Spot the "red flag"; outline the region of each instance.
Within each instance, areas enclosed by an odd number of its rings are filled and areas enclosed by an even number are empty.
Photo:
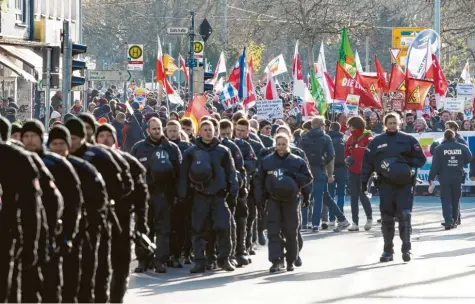
[[[279,99],[279,97],[277,91],[275,82],[273,78],[272,71],[268,70],[270,71],[267,74],[267,83],[265,89],[265,99],[270,100],[274,100]]]
[[[387,84],[386,85],[385,73],[376,55],[375,56],[375,63],[377,74],[377,76],[380,89],[381,88],[384,90],[386,90]]]
[[[316,106],[314,101],[310,101],[310,102],[305,101],[302,105],[302,111],[301,109],[302,115],[305,121],[309,119],[311,117],[320,115],[320,114]]]
[[[166,79],[165,68],[164,70],[163,60],[163,56],[160,39],[159,36],[157,36],[158,40],[158,45],[156,63],[156,82],[161,83],[163,86],[164,84],[164,80]]]
[[[356,95],[360,96],[359,104],[361,108],[362,107],[379,109],[383,109],[382,108],[381,104],[376,101],[363,87],[359,82],[351,77],[349,73],[345,71],[341,64],[337,62],[336,74],[335,89],[334,99],[346,101],[348,94]]]
[[[179,56],[180,61],[181,69],[183,69],[185,78],[188,83],[189,80],[188,67],[187,69],[186,64],[184,59],[180,54]]]
[[[328,88],[330,92],[331,99],[334,99],[335,93],[335,84],[333,80],[327,72],[324,72],[324,74]]]
[[[406,78],[404,74],[399,67],[395,64],[393,64],[391,74],[389,86],[389,91],[392,92],[398,92],[404,94],[406,90],[405,83]]]
[[[448,83],[442,70],[437,58],[433,53],[432,56],[432,64],[427,73],[426,74],[425,78],[432,79],[433,79],[434,82],[435,92],[441,96],[445,96],[446,93],[448,88]]]
[[[355,77],[356,81],[360,83],[371,96],[379,103],[381,103],[383,90],[381,89],[379,79],[378,77],[360,75],[357,71]]]
[[[247,82],[247,86],[246,86],[248,91],[247,93],[247,97],[243,102],[244,108],[245,106],[246,111],[250,108],[254,106],[255,104],[256,97],[255,90],[254,86],[252,82],[253,66],[252,57],[251,57],[248,64],[248,71],[246,80]]]
[[[239,61],[238,61],[230,73],[228,80],[228,84],[229,83],[235,88],[239,88],[240,80],[240,70]]]
[[[184,114],[184,117],[188,117],[191,118],[194,123],[196,132],[198,131],[199,124],[200,120],[203,116],[209,115],[209,113],[206,108],[205,106],[207,102],[207,99],[205,95],[197,95],[192,100]]]
[[[425,99],[433,83],[430,81],[411,78],[408,77],[406,80],[406,100],[404,110],[423,110],[425,105]]]

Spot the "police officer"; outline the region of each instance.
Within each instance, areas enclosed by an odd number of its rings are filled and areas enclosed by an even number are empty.
[[[232,141],[233,127],[232,123],[226,119],[222,119],[219,124],[219,133],[221,144],[227,147],[231,153],[236,167],[239,187],[239,194],[237,200],[233,200],[233,198],[229,196],[227,198],[227,202],[232,216],[231,219],[231,229],[232,247],[231,260],[238,268],[249,264],[249,258],[246,249],[246,229],[247,207],[248,185],[248,176],[245,167],[242,153],[237,144]]]
[[[196,146],[187,149],[184,156],[180,177],[180,200],[188,198],[193,187],[192,225],[193,229],[193,248],[195,260],[195,264],[190,273],[205,273],[206,263],[204,252],[209,221],[212,217],[212,223],[218,239],[218,266],[227,271],[233,271],[234,269],[229,260],[231,249],[230,226],[230,212],[225,200],[228,194],[233,199],[237,199],[239,187],[233,160],[229,149],[219,144],[219,140],[214,137],[214,128],[211,121],[203,121],[200,125],[200,136],[196,142]]]
[[[37,296],[37,276],[31,277],[31,273],[37,271],[39,258],[38,245],[42,219],[40,214],[42,207],[40,196],[41,190],[39,184],[39,172],[29,155],[22,150],[7,143],[10,135],[11,125],[4,117],[0,117],[0,159],[9,161],[2,162],[2,170],[0,170],[0,287],[0,302],[6,302],[10,296],[10,288],[12,283],[22,280],[24,284],[22,289],[28,297],[21,299],[25,302],[37,302],[41,299]],[[13,276],[14,264],[21,264],[21,270],[29,272],[30,277]],[[20,296],[15,293],[14,298],[20,301]],[[21,172],[21,174],[12,174],[12,172]],[[13,252],[17,249],[19,256]],[[13,291],[18,293],[18,289]]]
[[[263,120],[259,122],[259,130],[257,133],[263,144],[266,148],[269,148],[274,146],[274,141],[272,137],[271,138],[270,133],[272,126],[272,125],[269,121],[265,120]]]
[[[65,293],[68,299],[71,299],[71,295],[78,287],[78,269],[75,269],[75,259],[69,260],[72,247],[73,240],[77,233],[83,200],[81,188],[79,179],[73,167],[65,158],[59,157],[55,154],[45,151],[43,144],[44,127],[40,121],[34,120],[26,122],[22,128],[21,133],[21,139],[27,150],[38,155],[42,160],[55,179],[55,184],[63,197],[64,207],[62,214],[55,226],[50,222],[50,261],[43,271],[44,280],[42,301],[47,302],[61,302],[61,282],[63,282]],[[51,219],[51,214],[49,201],[46,207],[49,222]],[[64,271],[64,278],[62,275],[62,268]]]
[[[430,186],[437,176],[440,184],[440,197],[442,204],[443,214],[445,222],[445,229],[449,230],[457,227],[457,222],[459,214],[459,207],[462,185],[465,181],[465,175],[464,166],[470,163],[472,159],[472,155],[467,146],[456,141],[455,136],[455,132],[449,129],[444,132],[444,141],[435,149],[428,179]]]
[[[184,263],[180,260],[183,249],[184,255],[184,260],[185,264],[191,264],[191,233],[191,204],[189,199],[188,199],[180,204],[178,204],[179,200],[175,200],[171,207],[171,225],[170,248],[172,256],[172,267],[177,268],[182,268]],[[179,122],[175,120],[170,120],[167,124],[166,133],[169,140],[177,145],[182,155],[192,144],[180,139],[181,126]]]
[[[362,180],[362,191],[367,192],[369,178],[374,171],[378,174],[378,188],[380,196],[380,206],[382,221],[381,225],[384,241],[384,251],[380,259],[381,262],[393,261],[393,241],[395,229],[395,217],[399,217],[399,230],[402,243],[402,257],[405,262],[409,262],[411,246],[410,238],[411,230],[411,213],[413,202],[413,191],[417,168],[421,168],[426,163],[426,158],[417,139],[399,130],[400,118],[397,113],[388,113],[383,120],[386,132],[376,136],[366,149],[361,176]]]
[[[264,226],[263,217],[264,219],[263,209],[259,210],[257,207],[261,202],[256,202],[254,194],[254,184],[252,181],[252,174],[251,172],[250,189],[248,199],[248,205],[249,215],[247,219],[247,237],[246,244],[250,255],[255,255],[255,251],[252,244],[255,243],[258,238],[259,244],[264,245],[267,243],[263,232],[264,230]],[[256,140],[251,136],[249,120],[242,118],[235,122],[235,131],[236,139],[242,140],[248,142],[252,148],[252,153],[257,160],[260,161],[257,157],[264,147],[260,139]],[[233,116],[233,121],[235,118],[236,114],[240,113],[240,111]]]
[[[94,116],[90,113],[84,112],[85,113],[81,113],[76,117],[79,119],[84,122],[86,129],[86,142],[90,144],[94,144],[94,137],[96,130],[97,126],[96,125],[96,120]]]
[[[162,122],[157,117],[152,117],[148,123],[148,128],[149,136],[135,144],[130,153],[135,157],[143,164],[147,171],[147,182],[151,197],[150,207],[153,209],[154,227],[156,238],[155,271],[159,273],[167,273],[166,264],[169,258],[170,234],[170,208],[177,196],[177,186],[179,175],[180,166],[182,158],[181,153],[177,145],[167,139],[163,134]],[[139,266],[146,269],[147,259],[139,256]]]
[[[280,234],[282,230],[285,239],[287,271],[294,271],[294,263],[297,259],[299,250],[298,241],[299,219],[299,202],[301,189],[310,183],[313,178],[306,162],[301,158],[291,153],[290,148],[290,140],[288,136],[283,134],[278,134],[276,137],[276,148],[274,153],[260,161],[255,180],[256,188],[256,200],[262,202],[267,199],[267,227],[269,242],[269,261],[273,264],[269,271],[272,273],[279,271],[282,257],[282,252]]]
[[[122,303],[128,284],[129,268],[131,260],[131,233],[130,229],[131,215],[132,210],[135,212],[137,229],[139,233],[147,235],[149,232],[146,222],[147,218],[147,202],[149,198],[148,189],[145,179],[146,170],[137,159],[127,153],[113,150],[117,140],[116,130],[112,125],[105,123],[96,128],[95,142],[106,146],[119,155],[123,160],[127,162],[126,170],[130,171],[132,180],[134,186],[130,194],[124,198],[119,204],[116,204],[115,209],[121,229],[121,234],[116,228],[112,232],[112,242],[111,259],[112,263],[111,298],[111,303]]]
[[[236,252],[239,258],[237,258],[238,266],[241,264],[246,265],[246,262],[241,257],[247,258],[249,264],[252,262],[248,254],[250,250],[255,254],[254,250],[252,247],[252,234],[247,231],[248,218],[250,217],[248,204],[249,194],[251,190],[251,181],[255,173],[257,166],[257,158],[251,145],[249,142],[238,138],[234,138],[234,142],[241,152],[246,177],[244,177],[238,182],[243,183],[240,189],[236,207],[234,215],[236,224]],[[225,137],[229,139],[233,138],[233,124],[227,120],[223,120],[220,130],[221,138]],[[256,201],[252,198],[251,203]],[[243,171],[239,171],[238,173],[243,173]],[[244,245],[240,243],[244,241]]]
[[[468,146],[468,144],[466,140],[458,133],[459,127],[459,125],[454,121],[447,121],[445,124],[445,130],[449,129],[453,131],[455,134],[455,141],[464,145]],[[431,144],[430,149],[431,154],[434,154],[437,147],[441,142],[445,140],[445,138],[435,141]]]
[[[109,298],[110,277],[111,273],[110,248],[111,223],[118,229],[118,224],[115,219],[115,213],[113,209],[116,202],[120,202],[123,197],[130,191],[124,187],[122,176],[122,169],[111,154],[105,147],[92,145],[86,142],[86,134],[82,134],[86,127],[83,121],[78,125],[78,119],[71,119],[66,122],[66,126],[74,137],[72,141],[71,153],[75,156],[83,159],[92,164],[99,172],[105,181],[109,202],[107,205],[107,220],[100,231],[98,254],[98,265],[95,278],[94,295],[95,302],[107,302]]]
[[[50,131],[48,139],[48,148],[52,151],[66,158],[71,163],[80,179],[84,202],[83,207],[81,211],[82,215],[79,225],[79,231],[74,239],[70,259],[75,262],[75,267],[78,268],[77,275],[80,275],[79,280],[79,288],[63,289],[63,301],[73,303],[79,302],[90,303],[94,302],[94,295],[95,283],[94,278],[98,265],[98,252],[100,237],[100,230],[106,226],[107,208],[109,201],[105,184],[101,175],[92,164],[70,154],[70,151],[76,151],[83,145],[86,134],[84,123],[77,119],[71,119],[71,121],[66,121],[66,128],[56,127]]]

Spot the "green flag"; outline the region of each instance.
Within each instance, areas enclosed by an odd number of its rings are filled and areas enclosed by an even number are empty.
[[[324,91],[319,81],[317,80],[313,69],[311,69],[311,82],[312,96],[314,99],[316,103],[320,115],[324,116],[327,110],[327,103],[325,99],[325,96]]]
[[[341,39],[341,44],[339,52],[339,62],[353,78],[356,74],[356,63],[354,54],[350,44],[346,28],[342,28]]]

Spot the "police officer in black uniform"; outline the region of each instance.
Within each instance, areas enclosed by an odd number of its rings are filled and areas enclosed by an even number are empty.
[[[90,303],[94,302],[94,295],[95,283],[94,278],[98,265],[98,252],[100,237],[100,231],[106,226],[107,208],[109,201],[105,184],[101,175],[92,164],[70,154],[70,151],[75,151],[82,146],[86,135],[86,131],[83,122],[73,118],[71,122],[66,122],[66,127],[55,127],[50,131],[48,139],[48,148],[52,151],[66,158],[72,165],[80,179],[84,202],[83,206],[81,210],[82,216],[79,223],[79,231],[74,239],[72,248],[69,259],[76,266],[79,283],[79,289],[72,286],[70,290],[63,288],[63,301],[70,303],[78,303],[76,302]],[[67,274],[72,276],[74,275],[73,269],[70,269],[73,273]]]
[[[177,268],[182,268],[184,263],[180,260],[183,250],[185,264],[191,264],[191,200],[189,199],[179,204],[180,200],[175,200],[171,207],[171,224],[170,247],[172,258],[172,267]],[[179,122],[175,120],[170,120],[167,124],[166,133],[169,140],[177,145],[182,155],[192,144],[180,139],[181,126]]]
[[[170,207],[174,202],[177,195],[177,187],[182,156],[178,146],[174,143],[169,141],[163,134],[162,124],[159,118],[153,117],[148,121],[148,128],[149,136],[144,140],[140,141],[132,147],[131,154],[139,160],[145,167],[147,171],[147,182],[151,197],[150,207],[153,211],[154,223],[154,228],[156,239],[155,271],[159,273],[166,273],[167,269],[166,267],[169,257],[170,235]],[[146,269],[148,261],[145,257],[138,257],[139,261],[139,267]]]
[[[255,243],[258,237],[259,244],[264,245],[267,243],[263,232],[264,230],[264,221],[263,223],[264,214],[262,213],[263,209],[259,210],[258,209],[259,202],[256,202],[254,194],[254,183],[250,179],[250,190],[248,198],[248,205],[249,215],[247,219],[247,237],[246,244],[250,255],[254,255],[255,251],[252,244]],[[237,120],[235,127],[235,132],[236,138],[248,142],[252,147],[252,153],[257,160],[260,161],[257,157],[264,147],[260,140],[254,140],[251,136],[249,121],[244,118]]]
[[[115,225],[115,229],[119,229],[115,214],[114,208],[115,202],[120,202],[123,197],[130,191],[124,187],[122,176],[122,169],[111,154],[106,147],[86,143],[86,135],[81,133],[86,129],[85,125],[82,121],[78,126],[78,119],[71,119],[66,122],[66,126],[70,131],[72,135],[72,142],[71,153],[75,156],[83,159],[93,165],[102,176],[105,181],[109,202],[107,205],[107,219],[100,231],[98,254],[98,264],[95,278],[94,297],[94,302],[107,302],[109,299],[109,293],[111,270],[110,251],[111,225]]]
[[[413,202],[413,194],[417,168],[421,168],[427,161],[419,143],[414,137],[399,130],[400,118],[397,113],[389,113],[384,118],[384,125],[387,131],[375,137],[366,150],[363,162],[362,174],[362,191],[366,193],[369,178],[374,171],[378,174],[377,185],[380,196],[380,208],[382,220],[382,230],[384,241],[384,251],[380,259],[381,262],[393,261],[393,241],[395,229],[395,217],[399,217],[399,230],[402,243],[402,257],[405,262],[409,262],[411,246],[410,238],[411,230],[411,213]]]
[[[222,144],[230,149],[236,167],[239,187],[239,194],[236,201],[232,200],[232,197],[228,196],[227,200],[232,216],[231,222],[232,226],[231,236],[233,241],[232,250],[232,255],[238,268],[249,264],[249,259],[246,247],[246,222],[248,214],[247,201],[249,190],[249,180],[248,173],[246,169],[246,162],[248,167],[253,173],[255,172],[256,160],[253,154],[249,153],[252,149],[249,143],[248,143],[243,140],[238,140],[241,146],[246,146],[248,150],[245,158],[237,143],[232,140],[233,132],[233,125],[229,120],[225,119],[220,121],[219,128],[219,133]]]
[[[142,164],[134,157],[127,153],[116,150],[115,152],[127,162],[127,166],[130,170],[132,181],[134,185],[133,189],[129,195],[122,199],[122,202],[116,205],[115,209],[121,228],[121,233],[116,229],[112,231],[112,242],[111,259],[112,263],[111,298],[111,303],[122,303],[128,284],[129,268],[131,260],[131,233],[130,229],[131,213],[135,211],[136,226],[139,233],[147,235],[149,233],[147,223],[147,214],[149,194],[145,178],[146,171]],[[111,125],[107,123],[97,127],[96,132],[95,141],[112,149],[117,142],[116,129]]]
[[[40,197],[41,191],[39,184],[39,171],[29,155],[21,149],[7,143],[10,135],[11,125],[5,118],[0,117],[0,159],[9,161],[2,162],[2,170],[0,170],[0,287],[0,302],[6,302],[10,296],[10,288],[12,283],[22,279],[24,284],[22,290],[30,296],[22,300],[36,302],[41,299],[37,296],[37,288],[36,277],[21,278],[18,274],[13,276],[14,269],[13,264],[21,264],[21,270],[29,272],[30,277],[32,272],[37,272],[39,259],[38,244],[42,220],[41,215],[42,205]],[[13,297],[19,300],[21,296],[17,294]],[[21,172],[21,174],[12,174],[12,172]],[[20,255],[14,254],[17,249]],[[18,289],[13,291],[18,293]]]
[[[269,271],[272,273],[279,271],[283,252],[280,235],[282,230],[285,239],[287,271],[293,271],[295,262],[299,254],[298,238],[300,205],[299,202],[301,189],[311,183],[313,178],[310,172],[308,165],[305,160],[295,155],[290,152],[290,140],[288,136],[283,134],[276,135],[276,149],[274,153],[261,160],[255,179],[256,189],[256,200],[262,202],[267,200],[267,227],[269,242],[269,261],[273,264]]]
[[[211,121],[203,121],[200,125],[200,136],[197,140],[195,146],[186,150],[181,168],[179,196],[181,200],[187,199],[193,189],[192,223],[193,229],[193,248],[195,260],[195,265],[189,272],[194,273],[205,272],[206,266],[205,254],[204,253],[210,218],[218,239],[218,266],[227,271],[234,271],[229,259],[231,251],[230,222],[230,211],[226,203],[226,198],[229,194],[233,200],[237,198],[239,189],[234,163],[229,149],[219,144],[219,140],[214,137],[214,128]]]
[[[50,261],[43,271],[44,280],[42,298],[43,302],[60,302],[62,298],[61,293],[61,282],[68,299],[71,299],[71,295],[78,287],[78,269],[75,269],[75,259],[69,260],[73,241],[77,233],[83,200],[80,182],[78,177],[72,165],[64,158],[60,157],[56,154],[45,151],[43,144],[44,127],[40,121],[34,120],[26,122],[22,128],[21,133],[22,142],[27,150],[38,155],[42,160],[55,179],[55,184],[63,197],[64,205],[61,218],[59,218],[55,228],[50,226]],[[48,206],[46,205],[49,218]]]
[[[442,204],[443,214],[445,222],[445,229],[449,230],[457,227],[457,223],[459,214],[459,206],[462,189],[462,184],[465,182],[466,174],[464,170],[464,166],[470,163],[472,159],[472,155],[467,146],[456,141],[455,132],[449,129],[444,132],[444,141],[439,145],[435,149],[432,160],[432,164],[428,180],[431,185],[437,176],[440,184],[440,197]]]

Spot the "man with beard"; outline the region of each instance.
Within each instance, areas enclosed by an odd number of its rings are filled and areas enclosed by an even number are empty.
[[[156,273],[167,273],[166,264],[169,258],[170,234],[170,208],[177,196],[177,185],[179,178],[180,166],[182,158],[181,152],[176,144],[168,140],[164,135],[161,120],[153,116],[148,123],[148,131],[149,135],[146,139],[139,142],[132,148],[131,154],[137,158],[147,170],[147,182],[151,197],[150,207],[153,209],[154,229],[156,240],[155,269]],[[139,270],[146,269],[148,262],[146,257],[138,257],[139,261]]]

